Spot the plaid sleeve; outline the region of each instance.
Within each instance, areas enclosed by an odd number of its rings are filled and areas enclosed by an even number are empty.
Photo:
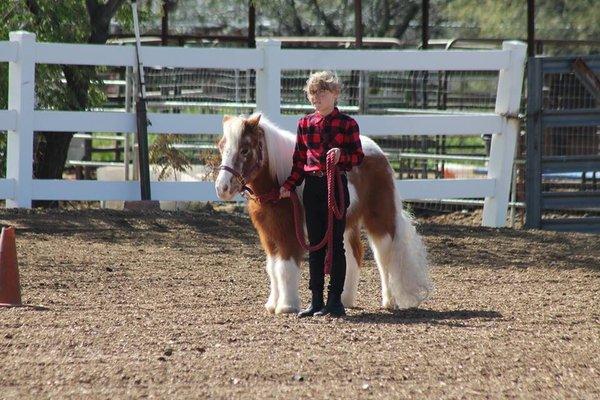
[[[295,149],[293,155],[293,163],[290,175],[282,185],[284,187],[288,190],[292,190],[296,187],[301,184],[304,178],[304,165],[306,164],[307,152],[307,148],[304,139],[304,132],[302,120],[297,124],[298,126]]]
[[[340,159],[338,164],[345,169],[349,170],[354,166],[360,165],[364,157],[360,137],[359,127],[357,123],[354,119],[349,119],[346,126],[346,132],[344,136],[344,146],[341,150]]]

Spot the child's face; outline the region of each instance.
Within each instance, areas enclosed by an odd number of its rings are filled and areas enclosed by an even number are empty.
[[[315,108],[318,112],[323,113],[323,112],[328,113],[332,111],[334,107],[339,94],[337,91],[333,91],[324,89],[316,88],[310,88],[307,96],[309,101]]]

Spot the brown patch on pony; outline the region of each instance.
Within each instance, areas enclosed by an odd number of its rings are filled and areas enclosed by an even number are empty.
[[[248,175],[255,167],[258,163],[260,158],[260,142],[263,141],[265,135],[264,130],[257,125],[260,118],[260,114],[255,126],[254,121],[246,120],[244,122],[244,128],[240,140],[240,146],[248,148],[251,152],[251,156],[245,161],[241,167],[243,175],[248,177],[248,180],[252,180],[254,177]],[[238,157],[243,159],[242,156]]]
[[[289,228],[295,226],[291,199],[283,199],[275,203],[259,203],[253,200],[249,200],[248,209],[253,224],[258,232],[261,244],[268,255],[285,259],[293,259],[299,265],[304,253],[296,238],[295,231]],[[258,159],[259,143],[264,140],[265,131],[259,126],[260,114],[244,120],[244,130],[239,144],[245,143],[253,152],[253,158],[244,164],[244,172],[248,172],[256,163]],[[255,194],[265,194],[275,190],[279,190],[279,186],[271,176],[269,171],[268,156],[265,154],[263,167],[253,176],[249,177],[248,185]]]
[[[357,205],[348,216],[347,226],[358,225],[362,221],[369,234],[375,237],[381,237],[387,234],[393,239],[395,235],[396,223],[395,186],[392,171],[386,158],[381,154],[370,154],[365,156],[360,166],[348,174],[348,179],[354,185],[359,200]]]
[[[364,253],[363,247],[360,238],[360,229],[358,225],[354,225],[349,228],[350,232],[348,239],[351,249],[359,267],[361,267],[363,259]]]
[[[259,144],[264,137],[264,130],[257,125],[260,120],[260,115],[243,121],[243,126],[238,143],[239,148],[237,148],[230,167],[241,173],[245,177],[249,180],[253,179],[257,172],[255,168],[259,161],[260,157],[260,148]],[[224,135],[218,143],[219,151],[222,153],[226,143],[226,138]],[[243,156],[240,152],[244,149],[248,149],[249,153]],[[224,122],[237,117],[225,116]],[[250,172],[254,175],[249,176]]]
[[[254,129],[258,127],[260,121],[261,115],[262,114],[256,114],[251,116],[243,122],[245,123],[244,124],[252,129]]]
[[[298,242],[293,229],[295,225],[291,201],[290,199],[283,199],[275,203],[267,203],[261,204],[253,200],[249,200],[248,207],[249,213],[254,226],[257,229],[262,246],[268,255],[280,257],[282,259],[294,259],[298,265],[303,257],[303,251]],[[279,190],[279,187],[269,174],[268,162],[260,171],[256,177],[249,185],[254,192],[258,194],[263,194],[275,189]]]

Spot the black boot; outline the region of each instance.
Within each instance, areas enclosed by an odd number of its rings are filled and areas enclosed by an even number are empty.
[[[325,307],[321,310],[315,313],[314,312],[314,316],[322,316],[329,315],[333,317],[340,317],[346,315],[344,306],[341,301],[341,294],[332,294],[331,291],[328,295],[327,303]]]
[[[312,293],[312,298],[311,305],[306,309],[300,312],[297,316],[300,318],[312,316],[318,311],[323,309],[324,305],[323,298],[323,291],[316,291]]]

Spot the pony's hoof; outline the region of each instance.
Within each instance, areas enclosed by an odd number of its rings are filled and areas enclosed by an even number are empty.
[[[265,307],[268,312],[272,314],[274,314],[276,309],[276,305],[273,303],[267,302],[266,304],[265,302]]]
[[[299,311],[299,307],[289,305],[286,305],[282,306],[278,306],[275,310],[275,314],[297,314]]]
[[[393,299],[383,299],[382,303],[382,307],[385,309],[390,310],[397,310],[398,308],[398,307]]]
[[[342,294],[341,301],[345,308],[354,308],[355,304],[355,299],[347,298],[345,298]]]

